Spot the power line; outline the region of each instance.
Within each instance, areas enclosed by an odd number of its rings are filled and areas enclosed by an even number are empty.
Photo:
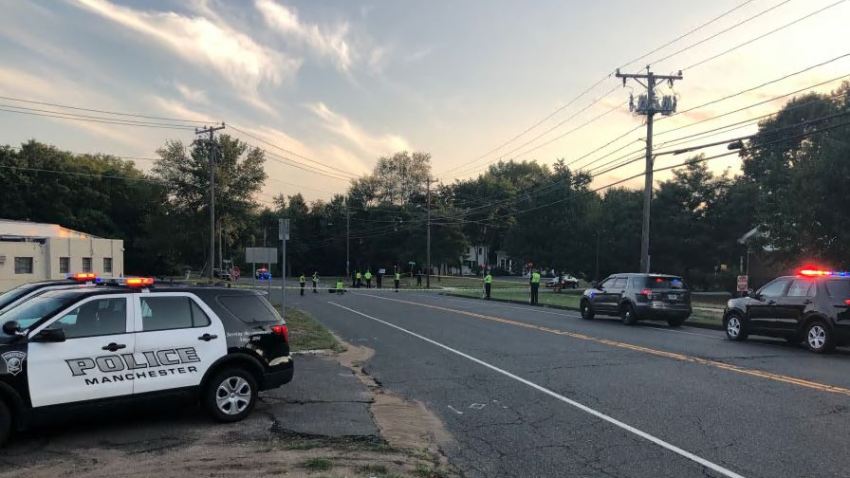
[[[757,36],[712,56],[697,62],[684,68],[684,70],[689,70],[725,55],[742,47],[750,44],[798,23],[847,1],[848,0],[840,0],[812,12],[804,16],[794,20],[779,27]]]
[[[743,20],[740,21],[712,35],[676,51],[666,55],[649,63],[654,65],[676,56],[688,50],[705,43],[715,38],[743,25],[768,13],[790,2],[792,0],[784,0]]]
[[[231,127],[232,129],[255,140],[288,154],[318,165],[344,175],[354,178],[359,177],[359,175],[354,173],[337,168],[292,151],[267,141],[242,129],[232,126]]]
[[[177,130],[185,130],[192,131],[192,127],[169,125],[160,125],[152,123],[135,122],[119,120],[84,118],[85,117],[75,116],[69,113],[50,114],[27,111],[22,111],[0,108],[0,111],[34,116],[55,118],[76,121],[82,121],[109,124],[127,126],[155,128]]]
[[[212,121],[206,120],[194,120],[190,119],[174,118],[155,116],[133,113],[128,113],[80,107],[48,102],[32,100],[6,96],[0,96],[0,99],[25,103],[34,104],[84,111],[123,116],[158,120],[171,121],[194,123],[209,123]]]

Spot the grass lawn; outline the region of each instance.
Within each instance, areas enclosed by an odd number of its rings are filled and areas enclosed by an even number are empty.
[[[300,310],[292,308],[287,308],[285,317],[290,335],[290,345],[293,352],[308,350],[313,350],[326,349],[340,352],[345,349],[328,330],[313,318],[304,312]]]

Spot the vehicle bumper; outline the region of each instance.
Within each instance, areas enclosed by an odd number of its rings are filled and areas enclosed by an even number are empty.
[[[272,367],[268,367],[264,375],[261,390],[267,390],[277,388],[292,381],[294,374],[294,364],[291,356],[287,362]]]
[[[692,312],[691,306],[687,306],[664,304],[660,306],[647,303],[638,305],[635,310],[636,314],[639,319],[665,319],[686,318],[690,316]]]

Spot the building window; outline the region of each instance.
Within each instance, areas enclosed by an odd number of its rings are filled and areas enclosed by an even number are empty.
[[[87,273],[92,272],[92,258],[90,257],[83,257],[82,260],[82,272],[86,272]]]
[[[59,260],[59,272],[63,274],[66,274],[70,272],[70,258],[68,257],[60,257]]]
[[[33,274],[33,257],[15,257],[15,264],[14,262],[15,270],[15,274]]]
[[[110,273],[110,275],[113,271],[113,259],[111,258],[104,258],[103,261],[103,272],[106,273]]]

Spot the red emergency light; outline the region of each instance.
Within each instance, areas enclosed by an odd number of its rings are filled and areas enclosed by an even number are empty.
[[[88,282],[97,280],[96,274],[92,273],[77,273],[69,276],[70,279],[80,282]]]
[[[145,287],[152,286],[155,282],[153,277],[135,277],[131,278],[126,278],[123,284],[129,287]]]

